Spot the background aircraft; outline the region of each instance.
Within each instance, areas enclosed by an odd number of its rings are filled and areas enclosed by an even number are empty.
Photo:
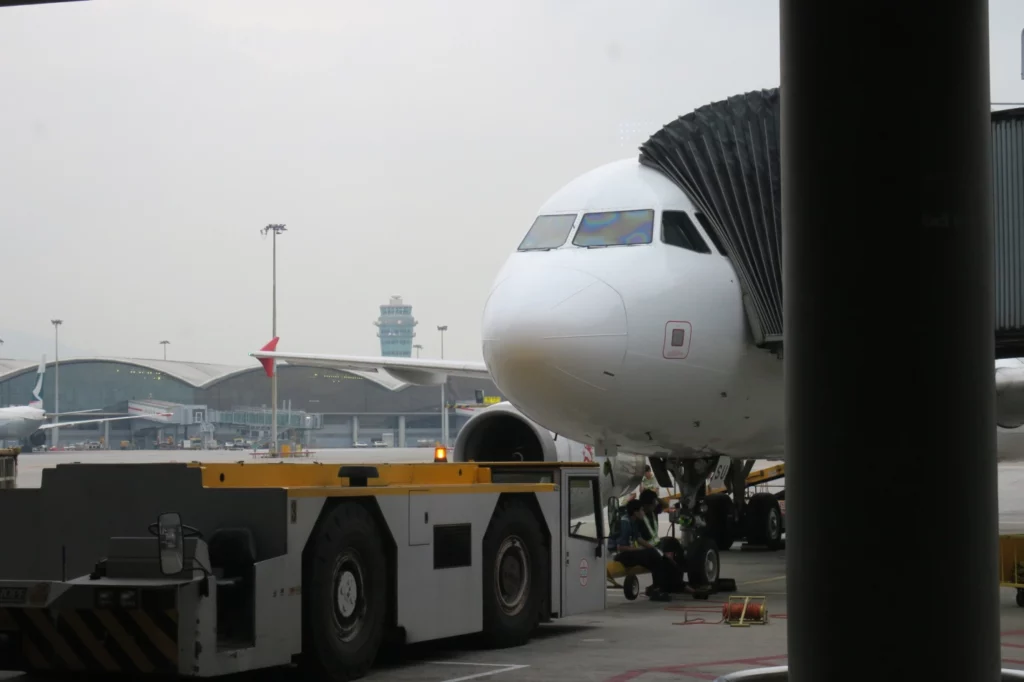
[[[32,392],[33,400],[27,405],[0,408],[0,440],[16,439],[33,447],[42,446],[46,441],[46,431],[61,426],[74,426],[91,423],[99,423],[144,417],[163,416],[170,417],[171,413],[161,413],[154,415],[137,415],[78,420],[55,423],[46,421],[54,417],[99,411],[95,409],[63,413],[47,413],[43,408],[43,382],[45,371],[45,357],[44,355],[37,371],[37,382]]]

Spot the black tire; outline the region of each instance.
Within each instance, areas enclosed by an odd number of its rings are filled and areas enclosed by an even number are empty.
[[[1020,607],[1024,607],[1024,589],[1016,589],[1016,604]]]
[[[514,498],[507,498],[500,501],[492,517],[483,541],[483,634],[487,645],[497,648],[517,646],[525,643],[539,623],[541,605],[545,600],[548,584],[549,556],[537,521],[530,509],[522,502]]]
[[[388,604],[388,569],[385,551],[380,538],[381,530],[372,515],[358,502],[348,500],[331,509],[318,523],[307,558],[304,598],[304,661],[318,678],[334,682],[345,682],[363,677],[374,663],[383,638]]]
[[[686,563],[688,579],[691,587],[697,589],[714,586],[720,576],[720,557],[718,548],[714,540],[708,537],[698,537],[686,550]]]
[[[777,550],[783,548],[783,520],[780,506],[778,500],[772,495],[768,493],[758,493],[751,497],[747,504],[746,514],[747,538],[751,544],[764,546],[771,550]]]
[[[724,493],[717,493],[704,498],[708,506],[705,518],[707,525],[707,531],[709,535],[716,543],[719,551],[726,551],[730,549],[736,540],[736,527],[735,506],[731,497]]]
[[[637,599],[640,593],[640,587],[638,578],[634,575],[630,575],[625,578],[623,586],[623,592],[626,599],[632,601]]]

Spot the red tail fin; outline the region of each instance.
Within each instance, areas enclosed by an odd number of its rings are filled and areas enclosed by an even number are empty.
[[[259,361],[262,365],[268,377],[273,377],[275,364],[273,358],[259,358]],[[275,352],[280,337],[275,337],[259,350]]]

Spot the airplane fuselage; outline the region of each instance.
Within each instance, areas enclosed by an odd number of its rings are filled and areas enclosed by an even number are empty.
[[[602,442],[636,454],[687,457],[719,454],[742,459],[784,459],[784,394],[783,361],[773,353],[755,346],[744,311],[742,290],[734,267],[702,223],[703,217],[686,195],[665,176],[630,159],[606,165],[576,178],[547,201],[526,238],[500,271],[484,308],[481,347],[487,368],[499,390],[527,417],[550,430],[585,443]],[[1000,459],[1024,458],[1024,429],[998,429]],[[682,221],[684,235],[673,234]]]
[[[741,289],[731,261],[720,253],[694,217],[696,210],[684,193],[661,174],[630,160],[598,168],[567,185],[541,208],[540,215],[572,216],[573,228],[560,246],[544,250],[529,248],[512,254],[499,274],[486,304],[482,326],[484,360],[497,386],[529,419],[585,443],[601,439],[637,454],[727,453],[737,457],[765,457],[782,455],[782,360],[752,344],[743,310]],[[650,219],[637,243],[594,244],[613,238],[579,234],[589,222],[609,222],[646,209],[652,213],[630,217],[635,224]],[[667,243],[661,227],[666,213],[683,212],[691,216],[690,227],[700,234],[705,252]]]
[[[13,406],[0,409],[0,439],[26,439],[38,430],[46,422],[46,416],[44,410],[28,406]]]

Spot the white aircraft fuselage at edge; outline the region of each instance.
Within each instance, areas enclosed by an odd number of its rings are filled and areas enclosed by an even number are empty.
[[[743,305],[740,281],[732,264],[702,226],[693,202],[669,178],[631,158],[602,166],[576,178],[552,196],[538,211],[538,216],[570,216],[565,238],[548,241],[552,248],[525,248],[512,254],[498,274],[484,308],[482,323],[483,364],[452,361],[273,352],[277,342],[252,355],[268,363],[272,359],[352,371],[385,372],[413,384],[438,384],[446,375],[489,376],[510,403],[483,409],[461,430],[454,451],[471,445],[473,424],[495,409],[517,413],[556,435],[605,449],[608,456],[617,452],[689,460],[723,455],[736,459],[785,459],[783,362],[778,356],[754,345]],[[637,229],[633,243],[600,245],[600,225],[626,212],[653,211],[651,230]],[[665,212],[684,212],[709,253],[675,245],[663,234]],[[1024,436],[1019,429],[998,429],[1000,460],[1024,457]],[[1010,387],[1019,393],[1024,365],[1016,358],[995,363],[1010,373]],[[595,229],[578,238],[583,224]]]
[[[0,408],[0,439],[17,439],[22,440],[27,438],[44,426],[47,420],[47,416],[44,410],[26,405]]]

